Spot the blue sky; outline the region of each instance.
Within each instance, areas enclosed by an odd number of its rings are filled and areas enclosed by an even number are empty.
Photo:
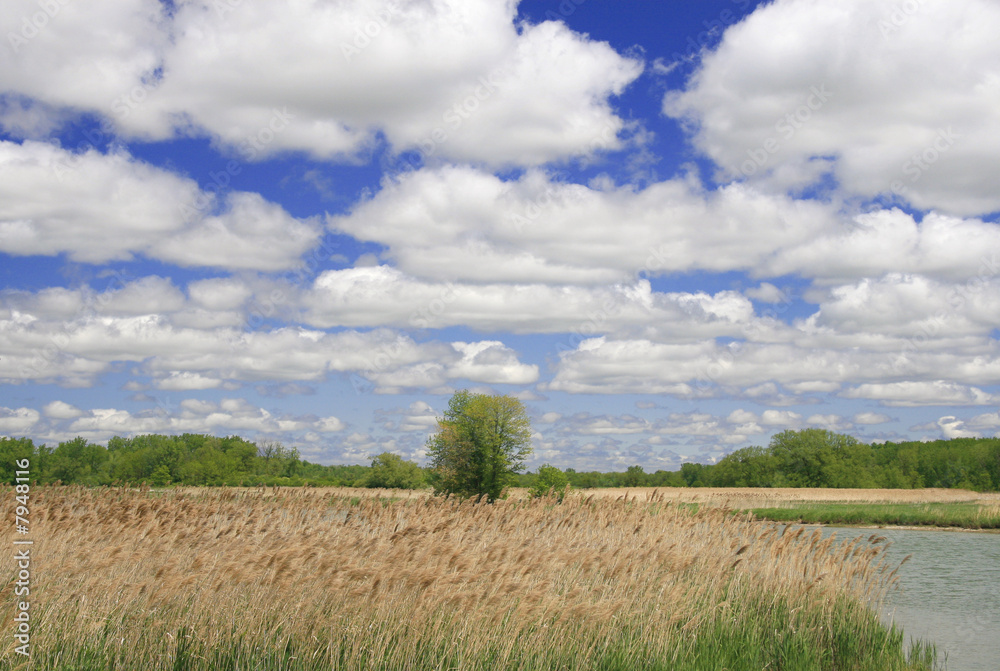
[[[0,12],[0,433],[54,443],[80,435],[100,443],[117,434],[200,432],[280,440],[318,463],[364,463],[386,449],[423,463],[425,441],[452,392],[464,388],[521,397],[533,417],[535,454],[531,462],[583,469],[675,469],[685,461],[708,462],[784,430],[818,426],[873,441],[996,435],[1000,426],[998,162],[1000,155],[1000,9],[988,1],[805,0],[680,2],[429,0],[267,1],[263,0],[42,2],[10,0]]]

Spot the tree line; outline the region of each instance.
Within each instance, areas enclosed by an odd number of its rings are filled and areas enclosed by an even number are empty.
[[[719,487],[960,488],[979,491],[1000,491],[1000,439],[963,438],[937,441],[864,444],[849,436],[815,428],[776,434],[767,446],[739,449],[713,464],[685,463],[676,471],[659,470],[648,474],[639,464],[620,472],[579,472],[546,464],[533,472],[522,472],[524,458],[529,454],[526,419],[519,407],[507,401],[496,404],[469,395],[456,398],[439,423],[439,431],[429,440],[430,464],[427,468],[389,452],[373,456],[370,465],[321,465],[302,460],[297,450],[272,441],[251,442],[238,436],[219,437],[197,434],[114,437],[104,446],[79,437],[51,447],[35,444],[29,438],[0,438],[0,482],[13,483],[16,459],[30,458],[32,479],[41,484],[56,483],[96,486],[117,484],[244,486],[348,486],[416,489],[431,486],[441,493],[497,499],[507,486],[526,487],[539,494],[564,488],[633,487]],[[508,430],[498,431],[504,417],[514,420]],[[468,423],[482,419],[485,423],[478,428]]]
[[[297,450],[273,441],[251,442],[239,436],[220,437],[188,433],[181,435],[163,435],[155,434],[111,438],[106,447],[79,437],[60,443],[55,447],[36,445],[29,438],[0,438],[0,476],[3,482],[12,482],[15,460],[30,458],[32,479],[41,484],[59,483],[92,486],[147,483],[153,486],[179,485],[212,486],[303,485],[336,486],[354,483],[363,477],[368,469],[360,466],[324,466],[303,461]]]
[[[625,473],[568,473],[571,485],[579,487],[632,486],[792,487],[915,489],[920,488],[958,488],[979,491],[1000,491],[1000,438],[962,438],[924,442],[913,441],[865,444],[850,436],[821,429],[806,429],[798,431],[788,430],[775,435],[767,447],[747,447],[731,453],[714,464],[684,463],[678,471],[660,471],[646,474],[640,466],[630,467]]]

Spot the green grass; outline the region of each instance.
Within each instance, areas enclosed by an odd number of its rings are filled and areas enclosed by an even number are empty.
[[[991,509],[985,509],[977,503],[903,503],[881,504],[847,503],[797,503],[778,508],[756,508],[751,510],[756,517],[772,521],[814,524],[884,526],[917,526],[950,527],[969,529],[1000,529],[1000,513],[995,506]]]
[[[212,647],[201,642],[208,632],[184,625],[169,637],[152,626],[144,631],[144,652],[138,655],[133,647],[126,652],[107,631],[85,634],[74,623],[50,633],[50,640],[34,646],[31,669],[54,671],[121,671],[141,668],[145,671],[327,671],[331,669],[385,671],[431,669],[470,671],[577,669],[588,671],[632,671],[639,668],[660,671],[758,671],[765,668],[792,671],[930,671],[935,668],[935,650],[919,643],[905,655],[902,630],[881,623],[875,613],[861,604],[845,597],[824,608],[800,609],[782,599],[739,593],[725,612],[710,613],[700,622],[674,623],[668,632],[647,630],[640,615],[622,620],[615,636],[597,636],[582,623],[577,627],[554,621],[522,629],[515,637],[472,652],[465,646],[462,618],[444,617],[433,626],[398,637],[389,636],[387,645],[359,646],[358,640],[332,632],[323,637],[304,640],[275,628],[262,638],[233,631]],[[371,638],[383,638],[387,633],[374,623]]]

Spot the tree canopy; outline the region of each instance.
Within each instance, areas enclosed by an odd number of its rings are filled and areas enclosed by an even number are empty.
[[[418,489],[425,486],[425,478],[423,470],[414,462],[404,460],[398,455],[387,451],[373,457],[369,471],[364,482],[365,486],[373,488],[402,489]]]
[[[514,475],[524,469],[524,460],[532,453],[530,421],[524,405],[517,399],[511,396],[475,394],[463,389],[452,396],[443,417],[438,419],[438,432],[429,439],[428,448],[435,492],[474,497],[492,502],[501,497],[504,490],[514,482]]]

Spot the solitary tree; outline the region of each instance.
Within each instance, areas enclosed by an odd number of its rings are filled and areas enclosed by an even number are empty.
[[[472,496],[492,502],[501,497],[503,490],[513,481],[513,475],[524,468],[524,460],[532,451],[530,440],[530,422],[522,402],[510,396],[475,394],[463,389],[452,396],[443,417],[438,419],[438,432],[427,441],[436,492],[464,496]]]

